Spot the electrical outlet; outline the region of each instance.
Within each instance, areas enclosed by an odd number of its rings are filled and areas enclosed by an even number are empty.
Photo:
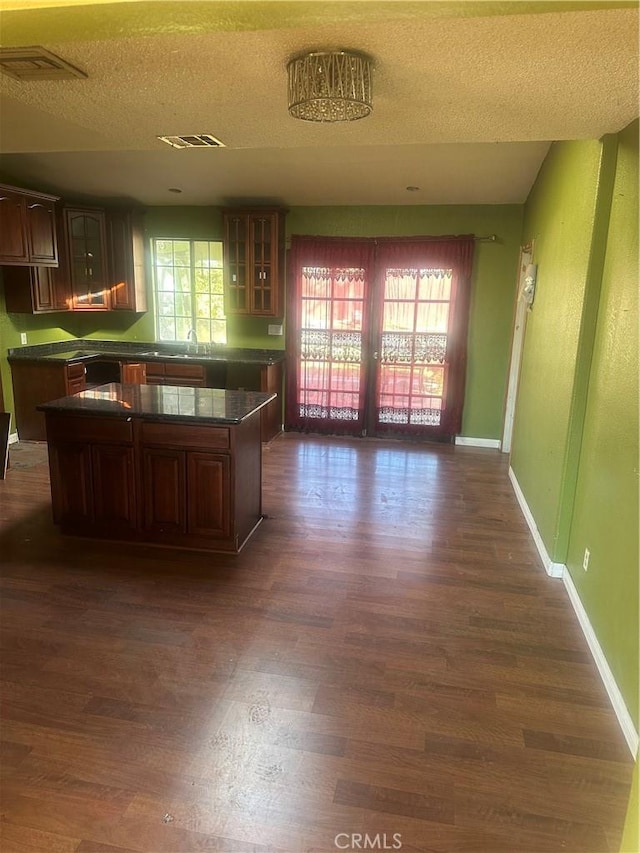
[[[22,345],[26,345],[27,343],[27,333],[21,333],[20,336],[20,340]]]
[[[585,548],[583,560],[583,570],[587,572],[589,564],[590,556],[590,550],[587,548]]]
[[[281,336],[283,333],[283,324],[268,324],[268,335],[274,335]]]

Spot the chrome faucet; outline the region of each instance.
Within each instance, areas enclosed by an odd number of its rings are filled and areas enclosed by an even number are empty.
[[[197,334],[194,328],[190,328],[187,333],[187,341],[194,345],[196,353],[198,349],[198,343]]]

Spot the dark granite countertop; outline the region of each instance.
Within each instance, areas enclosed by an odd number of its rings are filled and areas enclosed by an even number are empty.
[[[13,348],[8,351],[8,361],[33,361],[71,363],[110,359],[126,361],[167,361],[178,360],[182,362],[202,364],[227,362],[262,365],[273,364],[284,360],[285,352],[281,350],[272,350],[230,347],[219,345],[208,346],[200,345],[198,352],[193,352],[187,344],[162,344],[151,342],[122,342],[79,339],[80,340]]]
[[[237,424],[256,412],[276,397],[275,393],[232,391],[208,388],[108,383],[89,390],[42,404],[37,407],[39,411],[95,416],[125,418],[137,418],[156,421],[187,421],[193,423],[220,424]]]

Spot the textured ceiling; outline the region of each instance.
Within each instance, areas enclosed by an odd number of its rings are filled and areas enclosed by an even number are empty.
[[[64,8],[20,7],[0,14],[2,45],[39,44],[87,72],[88,79],[22,83],[0,74],[0,171],[33,186],[69,194],[127,198],[147,204],[215,204],[248,199],[290,204],[414,204],[509,203],[524,201],[551,140],[595,138],[621,129],[638,115],[638,8],[627,3],[415,2],[276,3],[124,2],[88,6],[53,0]],[[301,49],[356,47],[375,57],[373,115],[359,122],[327,125],[309,124],[287,116],[285,62]],[[222,149],[172,150],[156,139],[158,135],[212,133],[229,147]],[[180,195],[167,192],[171,186],[183,189]],[[0,10],[17,4],[0,0]]]

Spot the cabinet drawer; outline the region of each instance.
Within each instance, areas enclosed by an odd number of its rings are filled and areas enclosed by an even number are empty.
[[[173,363],[165,363],[165,376],[169,379],[173,377],[198,380],[205,380],[205,369],[202,365],[194,364],[185,364]]]
[[[115,418],[83,417],[47,414],[47,437],[50,442],[90,442],[133,443],[132,422]]]
[[[85,376],[85,367],[84,363],[80,362],[79,363],[71,364],[67,365],[67,378],[71,380],[80,378]]]
[[[223,427],[193,426],[165,423],[142,423],[142,443],[176,447],[186,447],[202,449],[228,449],[230,445],[229,430]]]
[[[164,363],[160,362],[146,362],[146,373],[147,377],[164,377],[165,373],[165,367]]]

